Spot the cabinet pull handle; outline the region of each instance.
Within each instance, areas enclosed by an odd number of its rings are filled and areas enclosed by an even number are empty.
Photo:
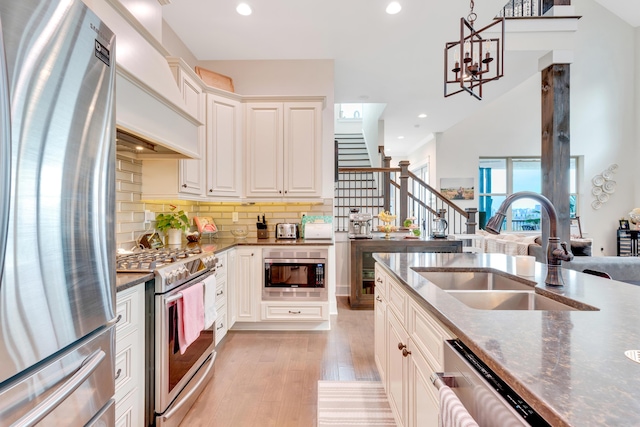
[[[182,184],[183,189],[184,188],[187,188],[187,184]]]
[[[289,310],[289,314],[301,314],[301,311],[293,311]]]
[[[382,302],[382,299],[378,296],[376,296],[376,300],[380,302]]]
[[[120,367],[116,372],[116,374],[114,378],[116,380],[120,377],[122,369]]]
[[[221,291],[217,292],[216,295],[217,296],[224,295],[222,294],[224,293],[222,289]]]
[[[406,344],[404,344],[401,342],[399,342],[398,345],[398,349],[401,350],[406,349]]]
[[[221,329],[224,327],[224,323],[221,322],[219,327],[216,328],[216,330],[220,330]]]
[[[410,351],[405,348],[405,349],[402,350],[403,357],[406,357],[411,354],[411,351]]]
[[[379,276],[377,279],[376,277],[376,282],[381,283],[382,283],[382,280]]]

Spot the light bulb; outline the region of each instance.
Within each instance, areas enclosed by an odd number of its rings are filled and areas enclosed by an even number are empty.
[[[248,16],[251,15],[252,11],[251,7],[248,4],[244,3],[240,3],[237,7],[236,9],[239,14],[244,16]]]

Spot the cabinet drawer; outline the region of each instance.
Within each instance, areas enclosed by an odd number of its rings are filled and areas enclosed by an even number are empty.
[[[227,290],[226,279],[222,280],[217,280],[216,292],[215,301],[216,311],[219,312],[226,305],[227,299]]]
[[[401,286],[397,284],[390,279],[387,281],[388,301],[388,306],[394,313],[403,325],[405,324],[405,321],[407,309],[407,295],[404,290],[399,287]]]
[[[115,368],[115,392],[116,400],[118,401],[122,398],[135,386],[134,369],[135,346],[136,344],[135,335],[129,335],[122,339],[118,339],[116,345]]]
[[[443,349],[445,340],[455,338],[452,334],[440,324],[438,320],[433,318],[420,307],[412,302],[409,308],[409,316],[408,320],[409,328],[409,334],[415,344],[422,352],[433,367],[439,371],[443,369]]]
[[[138,400],[139,393],[135,390],[134,390],[116,402],[115,415],[116,416],[115,427],[138,427],[144,425],[144,419],[142,409],[144,405],[144,402]]]
[[[328,308],[326,304],[307,305],[303,306],[294,304],[280,305],[281,304],[276,305],[268,303],[263,303],[262,320],[266,320],[309,321],[319,321],[328,319]]]
[[[215,331],[215,345],[217,345],[227,333],[228,329],[226,307],[224,307],[218,312],[218,316],[216,320],[214,325]]]
[[[122,316],[116,325],[116,336],[122,336],[140,327],[139,322],[139,315],[144,303],[142,300],[141,296],[144,292],[138,292],[138,286],[117,293],[116,304],[116,316]]]
[[[218,262],[216,265],[216,271],[215,273],[216,279],[220,280],[221,279],[226,277],[227,273],[227,260],[228,262],[227,253],[225,252],[220,254],[216,254],[217,259],[218,257]]]

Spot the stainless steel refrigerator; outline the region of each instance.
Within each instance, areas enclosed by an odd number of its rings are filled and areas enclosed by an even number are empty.
[[[114,120],[115,40],[113,33],[79,0],[0,0],[0,273],[0,425],[82,426],[87,425],[114,425],[115,250],[114,246],[115,164]]]

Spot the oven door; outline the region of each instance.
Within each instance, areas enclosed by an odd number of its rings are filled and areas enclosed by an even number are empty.
[[[264,261],[265,269],[264,282],[265,288],[325,288],[325,283],[324,276],[326,260],[322,258],[310,259],[272,259],[266,258]]]
[[[155,345],[156,355],[155,370],[156,392],[155,400],[156,412],[160,414],[164,413],[170,405],[203,365],[212,363],[214,350],[214,327],[202,331],[197,339],[189,346],[184,354],[180,354],[178,339],[178,328],[177,303],[181,296],[181,291],[196,283],[201,282],[206,276],[202,276],[195,280],[184,284],[165,294],[157,294],[155,299],[156,311]],[[211,369],[211,366],[206,366],[205,369]]]

